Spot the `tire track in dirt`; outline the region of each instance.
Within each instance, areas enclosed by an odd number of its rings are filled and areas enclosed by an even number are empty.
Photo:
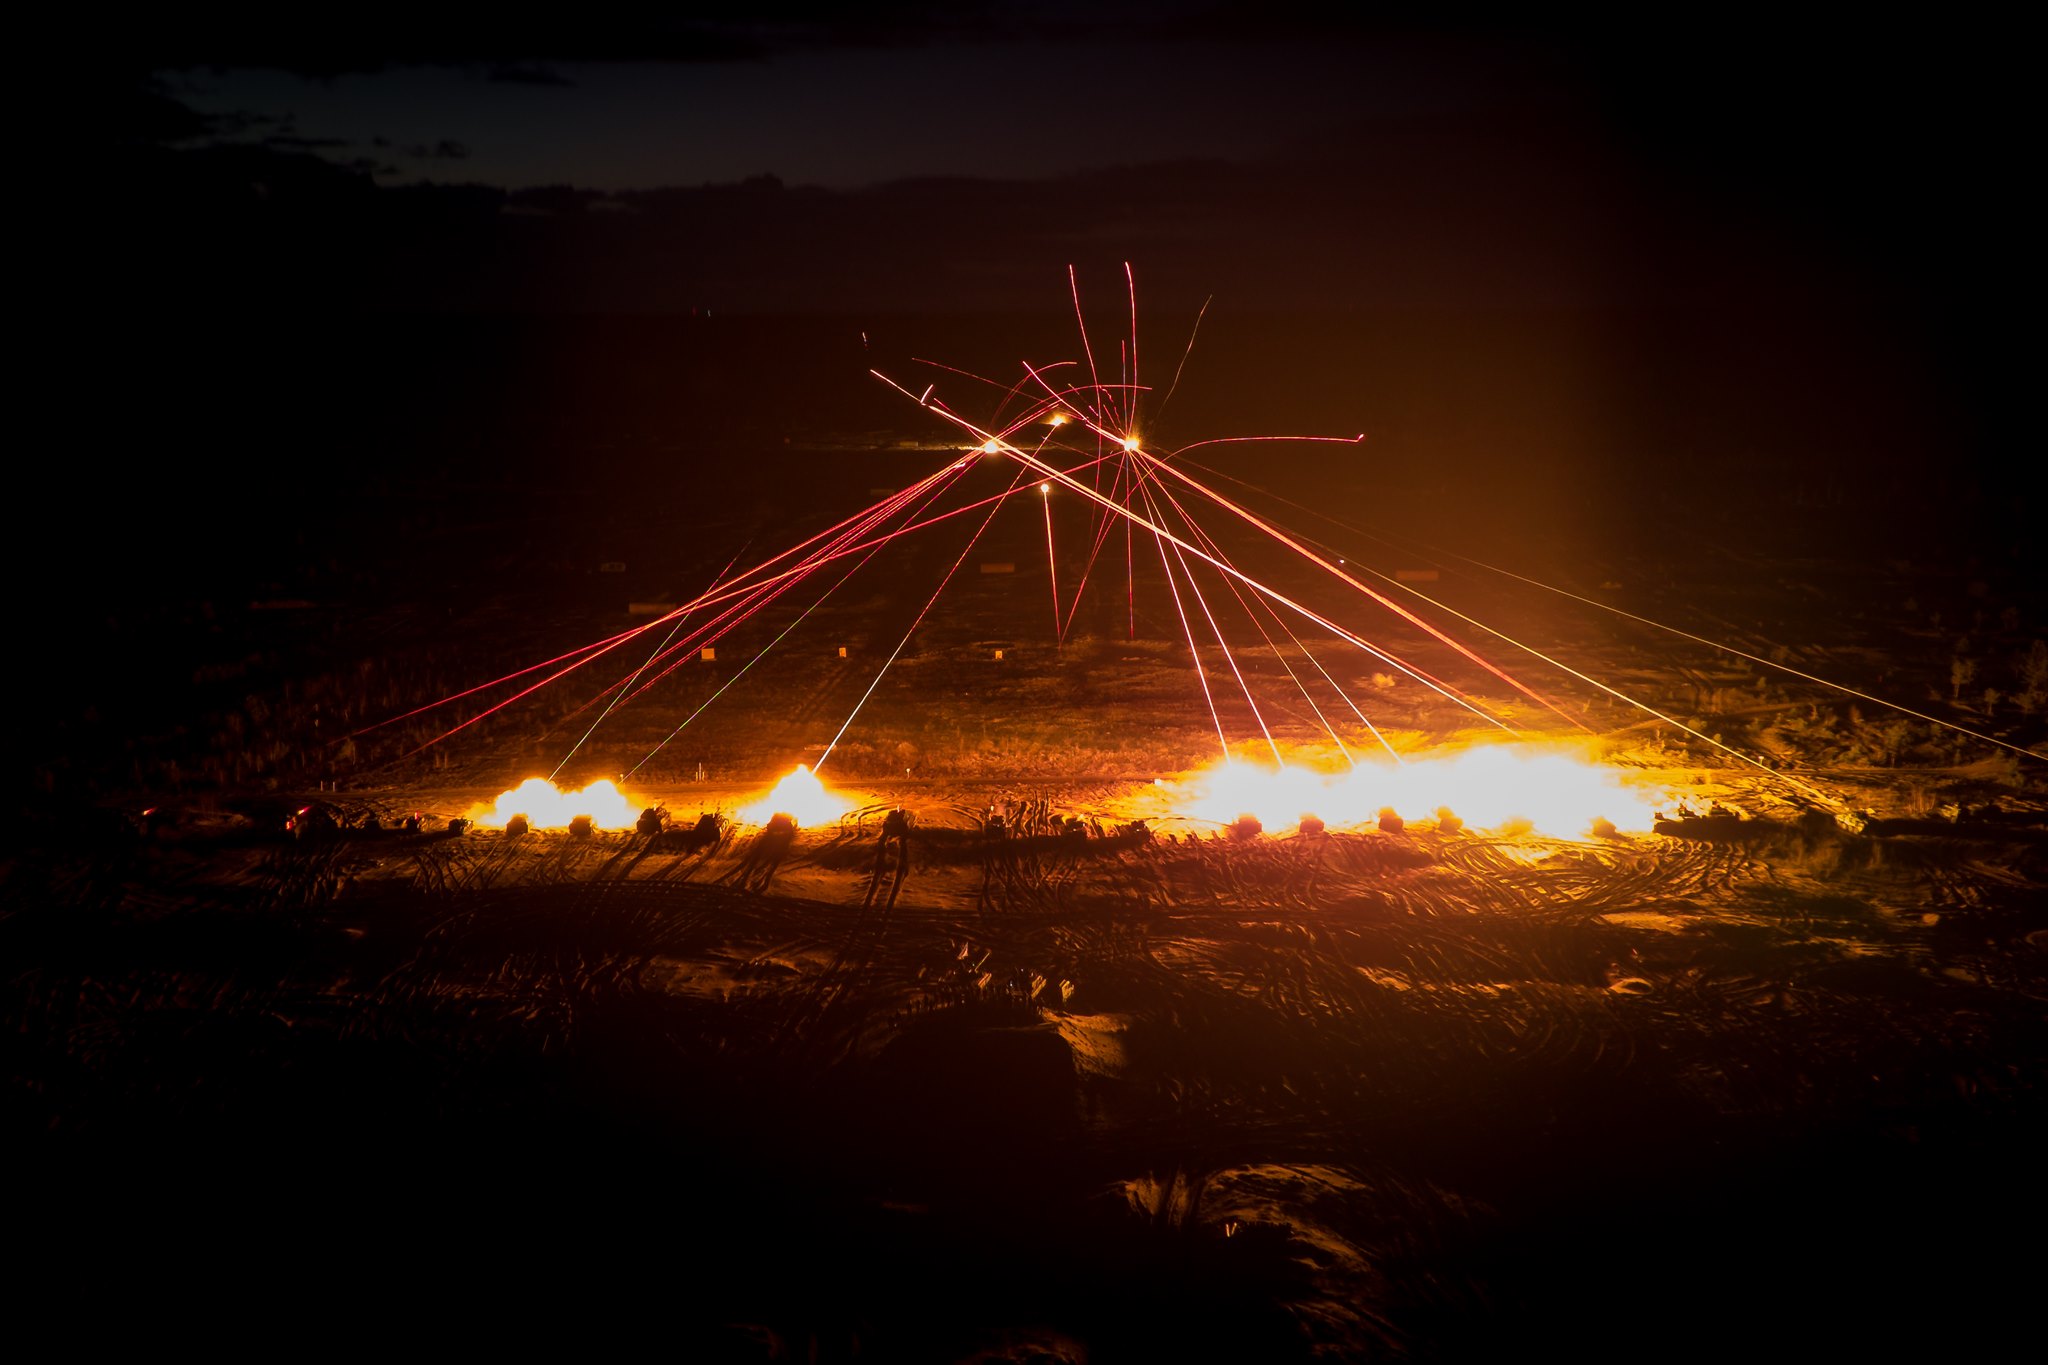
[[[473,895],[462,908],[442,916],[428,929],[420,949],[385,976],[375,994],[379,1003],[393,1010],[422,1009],[461,1018],[517,1023],[541,1030],[543,1051],[570,1043],[584,1017],[646,1014],[652,1002],[675,997],[648,985],[649,974],[663,962],[712,964],[731,960],[740,972],[786,949],[790,905],[767,904],[727,889],[686,884],[609,879],[583,884],[584,894],[564,897],[562,884],[545,880]],[[728,1002],[742,1014],[758,1012],[753,996],[773,997],[773,983]],[[728,951],[735,943],[753,945],[741,963]],[[494,970],[479,976],[477,963],[496,963]]]
[[[1318,1092],[1317,1104],[1366,1097],[1404,1102],[1443,1101],[1439,1069],[1461,1059],[1576,1078],[1623,1073],[1637,1063],[1637,1033],[1616,1017],[1606,986],[1609,961],[1624,950],[1625,935],[1596,919],[1596,908],[1698,881],[1700,866],[1738,867],[1707,850],[1681,849],[1671,862],[1629,847],[1586,853],[1566,844],[1515,855],[1476,844],[1452,865],[1390,871],[1382,858],[1365,860],[1374,879],[1347,877],[1312,904],[1313,925],[1246,918],[1250,877],[1223,878],[1214,863],[1240,850],[1169,851],[1177,865],[1159,869],[1149,885],[1184,888],[1181,909],[1147,923],[1143,944],[1127,944],[1118,961],[1121,991],[1140,998],[1139,1011],[1244,1033],[1281,1032],[1270,1051],[1301,1066],[1288,1084]],[[1185,1082],[1178,1104],[1216,1089],[1214,1083]],[[1282,885],[1269,852],[1257,883]],[[1133,970],[1132,952],[1142,945],[1150,970]],[[1358,1071],[1359,1057],[1375,1059],[1369,1074]]]

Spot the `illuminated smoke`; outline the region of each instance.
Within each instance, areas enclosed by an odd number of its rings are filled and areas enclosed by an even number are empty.
[[[576,816],[588,816],[594,829],[627,829],[633,827],[642,806],[626,797],[611,780],[599,780],[580,790],[565,792],[546,779],[535,777],[500,795],[492,806],[475,808],[468,817],[479,827],[503,829],[514,815],[525,815],[533,829],[567,828]]]
[[[1659,794],[1626,782],[1626,771],[1601,764],[1584,751],[1555,745],[1485,744],[1444,755],[1412,758],[1401,764],[1370,763],[1332,774],[1297,766],[1274,767],[1240,761],[1216,765],[1177,783],[1159,783],[1155,794],[1173,814],[1225,826],[1250,813],[1271,833],[1295,827],[1303,815],[1316,815],[1333,827],[1369,825],[1387,807],[1415,825],[1432,825],[1440,808],[1451,810],[1470,829],[1497,829],[1526,822],[1535,831],[1558,837],[1583,838],[1603,819],[1618,831],[1648,832],[1661,805]]]
[[[764,825],[776,814],[787,814],[802,828],[835,822],[854,807],[854,803],[829,792],[807,765],[799,764],[792,772],[784,776],[766,796],[739,809],[738,818],[746,823]]]

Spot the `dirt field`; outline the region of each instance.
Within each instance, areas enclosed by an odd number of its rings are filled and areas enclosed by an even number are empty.
[[[2037,1211],[2043,1021],[2042,816],[2036,807],[1870,836],[1758,820],[1595,842],[1363,831],[1251,841],[1077,838],[1040,831],[1022,804],[999,845],[927,808],[899,895],[874,877],[877,811],[802,837],[779,866],[760,863],[752,831],[700,852],[655,852],[639,835],[340,836],[303,846],[193,828],[64,881],[71,903],[13,913],[15,1100],[93,1180],[79,1205],[115,1222],[108,1252],[170,1255],[185,1234],[241,1276],[282,1254],[340,1272],[364,1235],[384,1274],[535,1276],[555,1295],[658,1280],[667,1328],[717,1359],[1142,1359],[1222,1348],[1238,1358],[1459,1358],[1521,1342],[1619,1356],[1662,1334],[1729,1346],[1768,1331],[1822,1344],[1916,1332],[1959,1343],[2013,1316],[2023,1277],[2003,1238]]]
[[[1189,820],[1126,831],[1150,780],[1205,760],[1215,739],[1184,658],[1156,613],[1124,640],[1113,597],[1055,649],[1034,580],[974,575],[912,639],[829,770],[862,806],[777,853],[752,826],[692,850],[626,831],[449,834],[446,821],[561,758],[588,719],[581,694],[506,715],[415,756],[418,724],[339,744],[333,735],[618,625],[625,596],[700,581],[728,549],[696,544],[661,581],[596,578],[324,618],[273,612],[244,672],[195,680],[185,741],[128,748],[122,774],[80,796],[57,768],[20,819],[4,865],[9,1131],[32,1175],[24,1244],[79,1272],[58,1277],[191,1328],[377,1333],[400,1307],[471,1341],[658,1339],[690,1360],[1072,1361],[1689,1357],[1906,1348],[1976,1355],[2026,1319],[2048,1079],[2048,803],[2040,763],[1915,722],[1889,732],[1876,707],[1446,562],[1445,598],[1765,762],[1750,769],[1596,691],[1567,703],[1611,759],[1720,814],[1603,838],[1365,826],[1241,839]],[[2019,696],[2039,603],[1991,571],[1686,546],[1580,562],[1568,578],[1604,601],[2012,739],[2038,744],[2042,712]],[[898,593],[870,585],[820,613],[805,637],[628,783],[687,827],[817,754],[909,624]],[[761,641],[740,640],[577,752],[566,777],[619,774],[728,681]],[[1436,698],[1361,674],[1380,726],[1401,744],[1432,743],[1467,724]],[[281,817],[307,801],[383,826],[290,840]],[[897,803],[916,815],[904,877],[878,859],[880,820]],[[1041,529],[1027,521],[984,553],[1024,563]],[[1312,740],[1313,716],[1276,709],[1284,742]],[[1238,662],[1270,677],[1277,653],[1245,648]]]

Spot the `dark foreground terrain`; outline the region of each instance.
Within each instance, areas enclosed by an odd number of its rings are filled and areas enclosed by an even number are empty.
[[[2031,1323],[2048,1120],[2048,796],[2039,759],[1958,736],[1930,716],[2039,749],[2048,702],[2040,573],[1958,472],[1904,465],[1778,482],[1758,449],[1736,477],[1683,451],[1613,449],[1599,476],[1564,484],[1510,453],[1516,410],[1468,443],[1295,471],[1298,523],[1359,563],[1440,570],[1431,592],[1664,713],[1555,683],[1613,764],[1656,772],[1711,816],[1608,837],[1359,827],[1234,839],[1188,821],[1118,834],[1146,780],[1208,759],[1215,744],[1155,567],[1083,602],[1064,649],[1049,640],[1039,512],[998,522],[941,610],[910,628],[961,541],[922,543],[883,580],[856,579],[679,740],[663,745],[787,620],[762,621],[579,747],[590,689],[540,698],[431,747],[439,718],[360,728],[636,622],[632,603],[686,598],[737,556],[775,550],[954,455],[855,395],[779,406],[633,334],[584,355],[590,396],[537,421],[482,342],[427,351],[462,357],[392,451],[377,444],[390,397],[295,426],[320,369],[255,401],[231,476],[277,496],[243,523],[168,465],[121,498],[77,582],[29,602],[39,695],[7,737],[22,775],[0,843],[0,1002],[16,1300],[82,1333],[200,1346],[661,1350],[687,1360],[1060,1361],[1778,1357],[1863,1350],[1979,1358]],[[450,834],[446,821],[575,752],[576,781],[643,766],[628,788],[690,824],[818,755],[900,641],[904,646],[828,770],[866,805],[776,855],[749,826],[693,850],[625,831]],[[1469,721],[1359,663],[1343,681],[1399,743],[1433,745]],[[899,801],[918,815],[902,887],[874,874],[881,817]],[[677,426],[679,372],[691,403],[740,405],[740,438]],[[708,353],[773,378],[779,347],[722,333]],[[312,802],[357,827],[293,841],[283,817]],[[272,469],[265,427],[332,436]],[[1286,743],[1314,742],[1311,718],[1281,706],[1269,717]],[[1601,606],[1679,625],[1742,656],[1652,631]],[[1274,651],[1245,647],[1237,662],[1271,685]],[[1510,566],[1579,595],[1537,592],[1484,566]],[[1062,508],[1060,546],[1085,544],[1087,518]],[[1675,721],[1761,759],[1740,767]],[[1861,700],[1785,671],[1848,682]]]
[[[1850,1349],[1981,1352],[2026,1318],[2048,1065],[2048,810],[2034,781],[1979,769],[1835,772],[1843,818],[1791,810],[1765,778],[1700,767],[1696,789],[1724,813],[1606,838],[1361,828],[1236,840],[1194,825],[1118,834],[1118,783],[900,781],[842,824],[804,831],[784,857],[743,825],[703,849],[638,834],[447,832],[463,801],[422,779],[320,794],[345,824],[377,814],[383,827],[283,838],[275,798],[217,793],[140,824],[54,799],[34,809],[5,863],[7,1124],[18,1172],[13,1227],[42,1295],[212,1341],[382,1340],[423,1330],[473,1343],[574,1347],[654,1336],[690,1360],[1474,1359],[1534,1348],[1582,1359]],[[880,815],[898,801],[918,813],[907,877],[875,873]],[[684,786],[661,794],[686,823],[731,794]],[[425,807],[421,833],[391,830],[393,812]],[[976,818],[992,804],[1010,817],[995,841]]]

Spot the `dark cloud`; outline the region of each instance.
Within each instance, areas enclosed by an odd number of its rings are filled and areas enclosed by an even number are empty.
[[[281,133],[268,136],[263,139],[264,145],[280,151],[314,153],[344,149],[352,145],[345,139],[310,137]]]
[[[281,131],[289,131],[294,121],[287,115],[278,115],[252,110],[233,110],[208,118],[208,133],[217,138],[233,139],[275,128]]]
[[[570,214],[583,212],[597,204],[606,201],[606,197],[597,193],[568,186],[548,186],[515,191],[508,194],[505,203],[507,209],[540,214]]]
[[[553,87],[571,88],[576,84],[558,71],[546,66],[534,64],[501,64],[490,69],[487,79],[495,83]]]

